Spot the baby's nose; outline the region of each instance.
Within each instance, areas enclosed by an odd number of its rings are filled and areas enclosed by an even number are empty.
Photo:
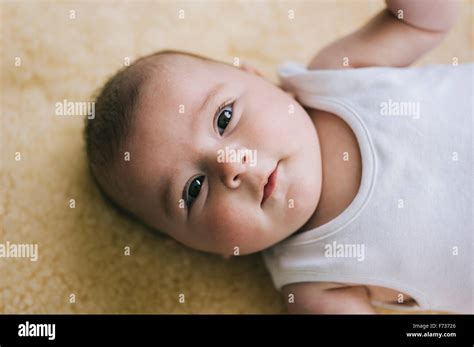
[[[236,188],[240,183],[241,176],[248,170],[249,162],[249,154],[248,149],[244,148],[232,148],[226,147],[223,149],[217,151],[216,169],[221,179],[228,186],[232,188]]]

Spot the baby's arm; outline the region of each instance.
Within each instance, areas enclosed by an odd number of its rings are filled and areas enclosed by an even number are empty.
[[[400,67],[409,65],[440,42],[456,21],[458,12],[459,3],[445,0],[386,0],[387,7],[364,26],[358,30],[336,41],[322,49],[311,61],[308,68],[313,69],[333,69],[349,67],[349,68],[375,66],[393,66]]]
[[[316,282],[312,283],[309,282],[305,283],[296,283],[287,285],[283,287],[283,293],[287,303],[288,312],[292,314],[352,314],[372,314],[376,313],[370,301],[369,294],[367,288],[363,286],[347,286],[335,283],[322,283]]]

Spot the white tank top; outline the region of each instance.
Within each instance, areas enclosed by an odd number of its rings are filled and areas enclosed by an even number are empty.
[[[462,313],[474,313],[473,293],[473,215],[474,178],[473,163],[473,90],[474,64],[453,66],[444,65],[410,68],[393,68],[377,67],[337,70],[309,70],[299,63],[289,61],[278,68],[283,89],[290,91],[303,106],[330,112],[342,118],[352,129],[359,143],[362,161],[362,176],[359,191],[349,206],[336,218],[317,228],[297,234],[264,251],[264,259],[277,289],[287,284],[299,282],[335,282],[386,287],[412,296],[422,310],[438,310]]]

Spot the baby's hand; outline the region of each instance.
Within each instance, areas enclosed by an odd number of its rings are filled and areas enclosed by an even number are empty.
[[[312,60],[309,65],[309,69],[331,69],[376,66],[407,66],[438,44],[456,21],[459,7],[459,2],[441,0],[386,0],[387,7],[364,26],[355,32],[340,39],[322,49]]]

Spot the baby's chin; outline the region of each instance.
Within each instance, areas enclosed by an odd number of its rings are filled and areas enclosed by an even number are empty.
[[[230,242],[215,244],[193,244],[185,242],[177,241],[183,244],[185,247],[204,252],[219,255],[227,258],[227,257],[248,255],[252,254],[257,253],[271,246],[275,243],[269,240],[257,240],[259,241],[250,240],[250,236],[247,240],[243,241]]]
[[[240,256],[258,253],[267,249],[282,241],[293,234],[296,230],[283,230],[278,228],[282,226],[271,226],[265,230],[249,230],[248,226],[242,226],[242,229],[246,229],[247,233],[234,233],[227,230],[227,234],[225,238],[218,240],[215,239],[209,242],[203,242],[202,239],[198,242],[194,242],[191,240],[181,240],[174,238],[173,239],[185,247],[199,251],[219,255],[226,258],[234,256]]]
[[[177,241],[188,247],[199,251],[226,256],[237,256],[253,254],[263,251],[292,236],[312,215],[313,207],[305,200],[306,196],[302,196],[296,200],[301,203],[288,207],[286,189],[283,193],[277,191],[271,206],[266,210],[262,210],[258,213],[249,212],[246,219],[244,214],[236,218],[224,218],[213,225],[200,225],[193,234],[188,230],[174,234],[178,239]],[[195,237],[190,238],[190,234]],[[184,239],[179,240],[180,236]]]
[[[311,194],[311,203],[302,203],[298,206],[287,210],[285,215],[282,210],[277,213],[271,213],[266,216],[267,223],[263,222],[259,227],[251,228],[250,224],[256,225],[260,223],[244,223],[239,226],[235,225],[231,228],[226,228],[220,231],[213,231],[212,234],[217,235],[225,235],[218,239],[213,239],[209,243],[199,239],[199,244],[184,244],[191,248],[201,251],[220,255],[226,257],[247,255],[260,252],[272,247],[290,237],[299,231],[312,216],[317,206],[317,202]],[[306,202],[306,199],[300,200]]]

